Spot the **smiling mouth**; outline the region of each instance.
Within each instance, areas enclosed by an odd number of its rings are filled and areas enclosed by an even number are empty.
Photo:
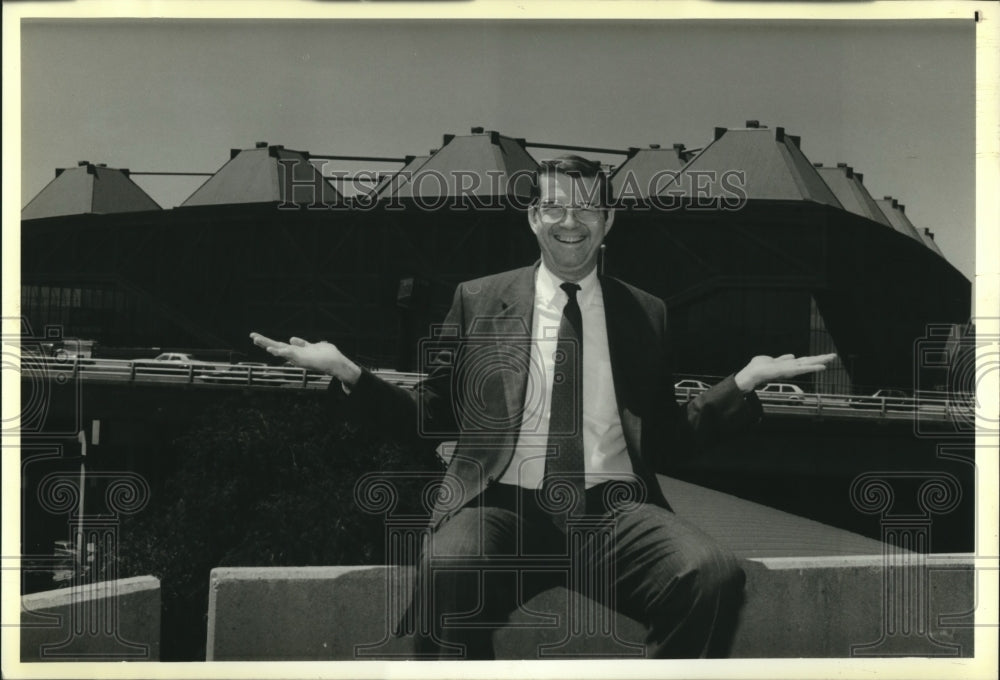
[[[561,243],[573,245],[574,244],[580,243],[585,240],[585,235],[564,235],[554,234],[553,237],[555,240]]]

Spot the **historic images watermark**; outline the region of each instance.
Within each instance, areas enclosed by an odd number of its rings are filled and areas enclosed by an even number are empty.
[[[487,540],[489,529],[486,515],[473,499],[499,481],[499,472],[486,463],[503,457],[491,455],[513,431],[521,433],[519,473],[522,480],[545,468],[545,461],[559,453],[550,440],[582,431],[583,422],[568,423],[569,432],[552,432],[545,416],[548,405],[544,367],[532,351],[531,335],[520,318],[479,316],[466,322],[437,325],[419,344],[420,366],[429,377],[416,397],[417,435],[429,443],[460,437],[467,448],[439,447],[449,472],[408,473],[376,472],[362,476],[354,488],[355,503],[366,512],[383,515],[385,524],[385,552],[389,565],[414,565],[386,570],[384,639],[354,646],[356,658],[411,656],[412,652],[393,651],[390,631],[404,632],[434,640],[445,655],[463,659],[466,649],[437,637],[445,629],[478,630],[511,626],[539,631],[536,657],[580,656],[581,640],[599,639],[602,657],[643,657],[644,645],[624,639],[616,629],[616,560],[602,558],[613,553],[617,538],[613,514],[633,510],[648,499],[643,481],[628,473],[605,483],[600,504],[608,512],[588,514],[581,499],[582,487],[571,475],[548,476],[536,500],[544,512],[565,517],[565,539],[538,551],[520,530],[499,555]],[[472,611],[436,611],[435,588],[456,577],[477,594],[469,600],[480,604]],[[565,606],[556,611],[535,611],[527,606],[533,593],[525,579],[540,578],[571,591]],[[459,512],[470,527],[463,549],[457,554],[435,541],[434,527],[451,521]],[[517,622],[487,606],[501,582],[509,591]],[[553,351],[553,362],[570,361],[557,355],[574,349],[556,346],[555,328],[550,347],[540,340],[540,351]],[[404,494],[413,495],[418,486],[419,509],[401,501]],[[514,500],[522,517],[524,497]]]
[[[523,549],[522,536],[515,537],[513,552],[494,555],[484,543],[485,519],[473,504],[462,511],[473,514],[475,528],[468,538],[472,548],[455,555],[435,544],[430,517],[444,511],[447,517],[465,506],[472,493],[460,479],[435,473],[373,472],[362,476],[354,487],[355,503],[365,511],[385,517],[385,549],[389,568],[385,569],[384,600],[384,632],[382,638],[354,645],[354,658],[420,658],[420,654],[393,644],[394,633],[435,639],[446,658],[465,659],[464,646],[436,638],[443,628],[475,630],[512,626],[541,633],[535,649],[537,658],[579,657],[588,640],[599,641],[601,658],[644,658],[645,645],[621,635],[618,629],[615,560],[601,559],[613,551],[617,534],[611,514],[573,515],[567,518],[565,543],[553,546],[544,554]],[[468,600],[480,604],[471,611],[436,611],[434,589],[442,586],[439,578],[462,574],[477,593]],[[609,482],[603,490],[603,505],[617,512],[628,512],[648,499],[643,484],[630,475]],[[534,591],[525,587],[525,579],[544,575],[547,584],[565,587],[569,591],[563,607],[542,611],[529,607]],[[540,501],[546,509],[556,513],[573,507],[574,486],[557,483]],[[514,613],[486,611],[497,582],[509,584]],[[422,484],[419,509],[402,510],[403,485]],[[486,474],[478,460],[470,457],[464,462]],[[416,599],[425,606],[413,606]]]
[[[85,425],[79,368],[80,356],[68,350],[61,326],[46,326],[42,333],[35,333],[25,318],[3,320],[9,328],[15,321],[21,332],[3,336],[4,373],[19,383],[22,404],[16,413],[4,412],[4,455],[20,455],[21,480],[33,480],[31,487],[22,487],[22,539],[29,535],[28,522],[41,520],[34,513],[51,514],[65,519],[65,539],[56,541],[51,554],[22,554],[3,561],[20,570],[23,578],[34,575],[50,577],[53,584],[65,587],[47,592],[46,611],[36,611],[23,604],[20,625],[22,641],[38,647],[28,651],[22,643],[22,655],[45,660],[141,660],[151,658],[150,645],[127,640],[121,628],[121,586],[117,557],[121,517],[144,510],[151,494],[147,479],[131,471],[88,470],[86,448],[99,443],[99,423]],[[43,470],[55,464],[60,468],[38,478],[35,469]],[[42,601],[30,596],[21,602]]]
[[[935,458],[943,463],[972,466],[972,487],[964,486],[958,476],[943,469],[885,470],[867,472],[854,479],[849,493],[855,510],[879,516],[883,546],[881,635],[875,640],[851,646],[851,656],[970,656],[973,652],[958,641],[963,638],[971,646],[971,636],[960,637],[973,627],[979,571],[996,562],[996,557],[974,553],[957,557],[932,553],[932,541],[935,519],[954,511],[964,502],[974,502],[964,495],[984,493],[983,480],[979,477],[977,455],[995,455],[995,450],[975,443],[977,437],[995,437],[1000,430],[996,404],[984,400],[986,382],[995,378],[1000,361],[1000,336],[976,331],[978,327],[993,327],[995,319],[974,319],[968,324],[931,324],[914,344],[914,439],[937,441]],[[970,610],[957,612],[948,609],[968,600]],[[970,535],[976,538],[979,519],[977,515]]]
[[[977,436],[995,436],[1000,433],[1000,405],[985,398],[990,380],[995,381],[1000,370],[1000,336],[990,333],[977,332],[976,327],[988,327],[995,324],[996,319],[980,319],[980,324],[974,320],[967,324],[931,324],[926,328],[924,336],[914,342],[914,370],[915,404],[918,414],[934,412],[943,397],[946,418],[943,426],[939,418],[921,417],[915,418],[915,433],[918,437],[941,438],[971,438]]]
[[[362,171],[352,174],[336,171],[327,176],[337,180],[348,180],[371,189],[349,197],[331,193],[324,177],[310,161],[302,159],[278,159],[282,200],[277,207],[282,210],[368,211],[377,208],[387,211],[461,209],[472,209],[485,211],[526,210],[534,203],[532,188],[537,180],[535,171],[523,169],[508,173],[502,170],[434,169],[402,170],[387,177],[378,171]],[[587,195],[583,189],[575,188],[569,202],[573,205],[592,205],[604,208],[668,212],[681,210],[738,211],[747,205],[746,174],[742,169],[681,171],[662,169],[648,177],[641,177],[629,170],[614,178],[615,199],[603,206],[596,195]],[[307,164],[311,170],[304,179],[295,175],[301,164]]]
[[[5,328],[16,325],[20,329],[17,334],[2,334],[3,371],[8,379],[17,379],[21,384],[21,407],[15,412],[6,404],[3,413],[3,430],[4,444],[34,439],[75,438],[82,426],[80,381],[76,378],[74,359],[63,352],[50,351],[63,341],[63,328],[57,325],[46,326],[41,333],[35,333],[26,318],[3,318]],[[53,418],[53,406],[57,399],[63,416],[58,421]]]

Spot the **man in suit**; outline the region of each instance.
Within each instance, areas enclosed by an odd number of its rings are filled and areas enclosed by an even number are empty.
[[[358,367],[331,344],[293,338],[286,344],[251,333],[254,343],[297,365],[327,372],[339,380],[354,411],[383,432],[415,433],[427,442],[458,438],[430,522],[432,532],[422,551],[410,623],[417,625],[417,652],[424,657],[489,659],[493,657],[492,634],[508,613],[554,579],[646,624],[645,656],[684,658],[720,653],[720,637],[740,606],[744,576],[733,555],[672,511],[654,476],[667,457],[689,455],[707,442],[757,421],[762,410],[752,390],[761,383],[823,369],[834,356],[758,358],[680,408],[674,399],[665,304],[654,296],[596,271],[601,244],[613,221],[608,178],[598,163],[569,155],[541,165],[527,219],[539,243],[541,261],[532,266],[460,284],[436,344],[427,379],[411,391],[392,386]]]

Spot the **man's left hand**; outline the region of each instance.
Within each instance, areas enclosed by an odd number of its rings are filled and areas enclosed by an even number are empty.
[[[825,370],[827,366],[837,355],[833,353],[823,355],[796,357],[790,353],[777,357],[762,355],[755,356],[747,365],[735,375],[736,384],[744,393],[748,393],[763,384],[777,380],[790,378],[807,373],[812,373]]]

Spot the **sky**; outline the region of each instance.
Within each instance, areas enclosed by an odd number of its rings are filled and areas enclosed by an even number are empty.
[[[809,22],[551,21],[326,21],[88,20],[30,21],[22,24],[22,207],[53,178],[55,169],[87,160],[138,171],[215,171],[229,159],[229,148],[250,148],[259,140],[316,153],[399,157],[439,147],[444,133],[467,134],[474,125],[531,141],[615,148],[681,142],[696,148],[711,142],[714,127],[742,127],[749,118],[802,137],[801,149],[812,162],[846,162],[862,173],[873,197],[896,196],[917,228],[930,227],[947,259],[971,280],[975,275],[974,184],[974,23],[970,21]],[[134,178],[163,207],[176,206],[206,179],[141,177]],[[395,169],[397,164],[370,164],[374,170]]]

